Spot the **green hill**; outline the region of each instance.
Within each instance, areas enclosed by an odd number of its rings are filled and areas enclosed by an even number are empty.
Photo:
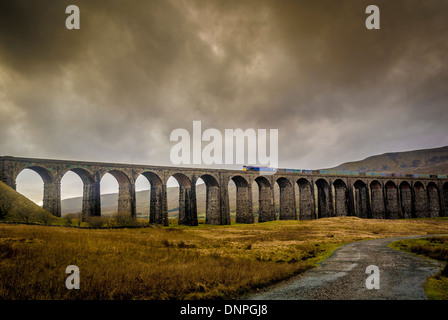
[[[439,148],[416,150],[413,151],[386,153],[369,157],[363,160],[345,163],[333,168],[328,168],[328,170],[353,171],[379,172],[390,173],[409,173],[432,174],[448,174],[448,146]]]
[[[38,205],[2,182],[0,180],[0,218],[6,221],[18,221],[27,223],[29,222],[46,224],[53,220],[58,219]]]

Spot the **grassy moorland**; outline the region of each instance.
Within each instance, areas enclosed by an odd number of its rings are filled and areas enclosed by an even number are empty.
[[[0,224],[0,299],[218,299],[235,297],[307,270],[326,257],[342,244],[353,241],[404,235],[448,234],[448,219],[382,220],[367,220],[351,217],[321,219],[312,221],[278,221],[248,225],[236,224],[221,226],[200,225],[196,227],[186,227],[174,225],[167,227],[82,229],[73,227],[14,224]],[[76,265],[80,268],[81,289],[68,291],[65,286],[65,270],[68,265]]]
[[[445,262],[448,262],[448,237],[428,237],[430,238],[411,239],[394,242],[390,244],[390,247],[395,249],[407,251],[419,255]],[[435,300],[448,300],[448,263],[442,271],[442,272],[429,278],[425,286],[425,291],[428,297],[429,298]]]

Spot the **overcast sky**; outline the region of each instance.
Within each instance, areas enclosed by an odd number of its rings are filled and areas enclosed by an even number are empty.
[[[184,128],[191,132],[193,120],[202,120],[202,128],[231,129],[279,129],[279,166],[295,168],[324,168],[386,152],[429,148],[448,145],[448,0],[342,1],[202,0],[168,1],[90,0],[86,1],[22,0],[5,0],[0,3],[0,155],[162,165],[170,165],[170,134],[173,129]],[[81,30],[67,30],[65,8],[71,4],[77,4],[81,13]],[[380,30],[367,30],[365,9],[370,3],[380,7]]]

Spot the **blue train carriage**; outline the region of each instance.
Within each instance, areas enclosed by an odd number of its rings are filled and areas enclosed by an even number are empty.
[[[412,174],[412,177],[415,178],[429,178],[432,176],[428,174]]]
[[[296,173],[302,173],[305,171],[309,171],[307,170],[296,169],[280,168],[265,167],[247,166],[243,166],[243,171],[258,171],[273,172],[277,172]],[[309,170],[310,172],[311,174],[311,170]]]
[[[243,171],[254,171],[261,172],[276,172],[277,170],[276,168],[266,167],[247,166],[246,166],[243,166]]]

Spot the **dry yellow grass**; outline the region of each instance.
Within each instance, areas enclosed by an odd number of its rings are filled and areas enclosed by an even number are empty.
[[[286,278],[310,268],[343,243],[360,240],[403,235],[448,234],[448,220],[441,219],[423,220],[365,220],[351,217],[322,219],[311,221],[279,221],[249,225],[183,227],[122,229],[97,229],[93,230],[62,227],[0,224],[0,299],[213,299],[234,297],[254,289]],[[67,290],[65,286],[65,268],[69,265],[76,265],[80,268],[81,290]]]

